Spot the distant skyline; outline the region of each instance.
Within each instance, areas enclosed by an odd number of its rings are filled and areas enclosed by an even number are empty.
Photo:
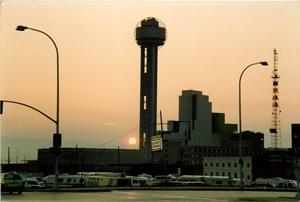
[[[291,124],[300,122],[299,104],[300,100],[300,2],[248,2],[244,1],[234,2],[166,2],[62,1],[58,2],[46,1],[42,2],[32,1],[1,1],[0,6],[0,98],[22,102],[36,107],[55,118],[56,110],[56,77],[55,50],[49,39],[41,34],[30,31],[20,32],[15,31],[16,25],[24,25],[45,31],[54,39],[58,46],[60,55],[61,91],[61,130],[63,137],[63,147],[84,147],[137,148],[139,144],[131,145],[127,142],[132,137],[138,138],[140,79],[140,50],[134,38],[134,31],[137,24],[146,17],[156,17],[164,23],[167,29],[167,39],[164,46],[159,50],[158,61],[158,110],[162,110],[164,122],[178,119],[178,98],[182,90],[192,89],[201,91],[210,98],[213,112],[225,113],[226,123],[238,123],[238,79],[243,69],[252,62],[269,61],[269,67],[256,66],[248,70],[243,77],[242,86],[242,96],[243,130],[248,130],[265,133],[265,146],[270,147],[270,135],[268,131],[271,126],[272,94],[273,48],[278,50],[279,85],[281,113],[282,147],[291,147]],[[11,161],[15,161],[17,153],[19,162],[24,159],[36,159],[38,149],[52,146],[52,135],[55,131],[55,125],[32,110],[10,104],[4,104],[4,113],[0,116],[1,134],[1,151],[2,161],[7,161],[7,146],[11,149]],[[119,140],[110,142],[113,138]]]

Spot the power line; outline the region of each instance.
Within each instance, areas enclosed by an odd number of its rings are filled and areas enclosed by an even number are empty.
[[[139,126],[138,126],[134,128],[121,135],[114,138],[104,143],[103,143],[100,145],[98,146],[100,147],[107,144],[111,143],[119,139],[128,135],[132,132],[139,128]]]
[[[139,125],[134,128],[121,135],[114,138],[110,140],[99,145],[98,147],[100,147],[107,144],[111,143],[128,135],[133,131],[134,131],[139,128]],[[162,123],[164,125],[167,125],[167,123]],[[157,124],[155,125],[162,124],[160,123],[155,123]],[[156,116],[159,116],[159,114],[158,112]]]

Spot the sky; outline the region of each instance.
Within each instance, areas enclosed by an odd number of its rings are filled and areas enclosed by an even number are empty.
[[[163,122],[178,119],[178,98],[182,90],[199,90],[209,97],[213,111],[225,113],[227,123],[238,123],[238,79],[243,69],[253,62],[268,61],[269,67],[255,65],[244,74],[242,82],[242,111],[243,130],[248,130],[265,133],[265,146],[270,147],[270,135],[268,131],[271,126],[272,100],[272,90],[273,48],[278,50],[279,86],[279,93],[282,147],[291,147],[291,123],[300,123],[299,105],[300,101],[300,1],[283,2],[275,1],[238,1],[234,2],[224,1],[213,2],[193,1],[156,1],[152,2],[120,1],[1,1],[0,8],[0,99],[17,101],[31,105],[56,118],[56,58],[54,46],[49,39],[40,33],[32,31],[19,32],[15,30],[17,25],[23,25],[44,31],[54,39],[59,49],[60,63],[61,130],[64,147],[118,148],[138,148],[137,144],[133,145],[127,144],[130,137],[138,138],[139,115],[140,51],[134,37],[135,28],[141,20],[147,17],[157,17],[167,28],[167,39],[164,46],[159,48],[158,75],[158,110],[162,110]],[[37,148],[49,148],[52,144],[52,136],[55,131],[55,124],[34,111],[21,106],[4,103],[4,113],[0,116],[1,138],[1,156],[3,162],[7,161],[7,151],[10,146],[11,162],[19,162],[30,159],[37,159]]]

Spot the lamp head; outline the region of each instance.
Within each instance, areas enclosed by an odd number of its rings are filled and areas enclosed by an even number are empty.
[[[24,30],[28,29],[28,27],[20,25],[18,25],[16,29],[18,31],[26,31]]]
[[[260,64],[264,66],[268,66],[268,62],[264,61],[260,62]]]

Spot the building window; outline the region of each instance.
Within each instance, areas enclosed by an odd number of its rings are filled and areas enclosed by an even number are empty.
[[[237,173],[234,173],[234,178],[237,178]]]
[[[211,176],[213,176],[213,172],[211,172]]]
[[[219,163],[217,161],[216,166],[217,167],[219,167]]]
[[[219,176],[219,174],[220,173],[216,172],[216,176]]]
[[[234,163],[234,167],[237,167],[237,163]]]
[[[231,167],[231,163],[228,163],[228,167]]]
[[[249,174],[248,176],[247,174],[247,179],[250,180],[251,179]]]
[[[222,172],[222,176],[225,176],[225,172]]]
[[[144,98],[144,110],[148,109],[147,108],[147,96],[142,97]]]
[[[231,173],[229,172],[228,171],[228,176],[231,177]]]
[[[144,70],[144,74],[148,73],[147,72],[147,62],[146,64],[147,59],[145,59]]]
[[[247,167],[250,168],[250,163],[247,163]]]
[[[213,167],[213,163],[210,163],[210,166]]]
[[[226,164],[222,163],[222,167],[225,167],[225,165]]]
[[[144,72],[146,75],[147,71],[147,48],[145,48],[144,51]]]
[[[207,167],[207,163],[205,163],[205,167]]]

